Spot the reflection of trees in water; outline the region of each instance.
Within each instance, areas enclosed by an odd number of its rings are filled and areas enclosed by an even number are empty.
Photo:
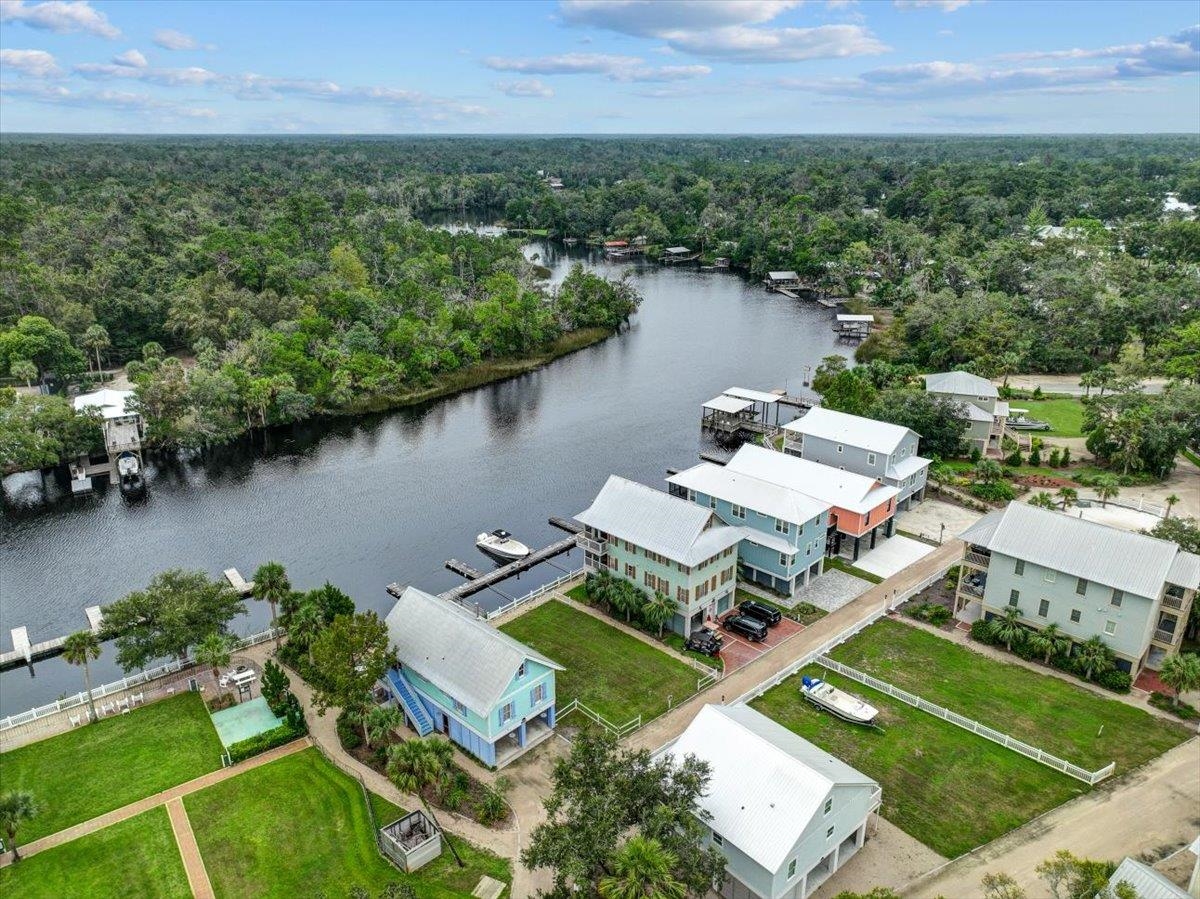
[[[527,419],[537,419],[542,398],[544,369],[539,369],[485,387],[489,429],[489,435],[497,439],[511,440],[520,432]]]

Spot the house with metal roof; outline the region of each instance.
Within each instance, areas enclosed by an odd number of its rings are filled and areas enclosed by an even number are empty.
[[[422,736],[438,731],[489,766],[500,768],[552,735],[556,720],[555,674],[562,666],[498,630],[455,603],[408,586],[384,619],[398,664],[387,671],[381,685],[395,705],[402,709],[409,725]]]
[[[696,814],[708,830],[707,843],[725,855],[727,876],[721,892],[725,899],[805,899],[855,855],[866,841],[870,816],[879,809],[883,792],[877,782],[746,705],[709,705],[702,708],[684,732],[656,754],[678,760],[690,754],[710,765],[710,781]]]
[[[1117,667],[1136,676],[1145,666],[1157,671],[1167,653],[1178,652],[1194,598],[1200,586],[1200,556],[1184,551],[1171,542],[1014,501],[1003,510],[988,513],[960,535],[965,545],[957,589],[956,609],[963,618],[993,617],[1009,606],[1020,610],[1025,625],[1038,630],[1053,622],[1076,644],[1098,635],[1115,653]]]
[[[1118,866],[1108,881],[1108,895],[1117,896],[1116,887],[1123,882],[1132,888],[1137,899],[1194,899],[1194,894],[1178,885],[1150,866],[1127,856]]]
[[[956,403],[961,411],[961,416],[968,424],[965,438],[972,448],[978,448],[982,454],[1001,455],[1003,438],[1007,436],[1020,445],[1025,438],[1007,427],[1009,404],[999,398],[998,390],[991,381],[965,371],[953,371],[925,375],[926,392],[946,397]]]
[[[576,539],[584,552],[584,565],[589,571],[606,570],[614,576],[624,578],[649,593],[660,592],[676,600],[678,610],[667,626],[686,637],[708,619],[715,619],[732,608],[737,574],[737,546],[743,538],[743,529],[725,525],[712,510],[616,475],[610,477],[589,507],[573,517],[584,526]]]
[[[667,478],[671,494],[711,510],[724,523],[743,531],[737,550],[742,576],[787,595],[822,573],[831,505],[783,485],[712,463],[702,463]]]
[[[783,426],[785,452],[815,462],[875,479],[898,490],[896,504],[903,511],[924,498],[930,461],[918,455],[919,434],[903,426],[815,406],[802,417]]]

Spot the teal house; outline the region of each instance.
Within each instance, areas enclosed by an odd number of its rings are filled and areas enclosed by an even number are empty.
[[[498,630],[455,603],[408,586],[385,618],[397,661],[381,682],[393,703],[402,709],[409,725],[423,737],[437,731],[486,764],[499,769],[551,736],[556,722],[555,673],[564,669],[558,664]]]

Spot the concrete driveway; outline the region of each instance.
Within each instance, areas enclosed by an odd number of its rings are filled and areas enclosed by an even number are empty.
[[[859,558],[854,566],[885,579],[890,577],[932,553],[937,547],[897,534]]]

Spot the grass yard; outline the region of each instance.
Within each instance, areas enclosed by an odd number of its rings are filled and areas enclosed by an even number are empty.
[[[883,619],[830,653],[833,658],[1093,771],[1115,760],[1118,774],[1151,760],[1189,737],[1185,728],[1118,701],[1103,698],[1072,684],[1013,664],[997,661],[903,622]]]
[[[185,804],[217,897],[345,896],[354,885],[363,886],[374,896],[392,882],[408,883],[420,899],[446,899],[470,894],[483,874],[508,883],[512,874],[507,861],[452,838],[467,867],[459,869],[448,849],[436,860],[412,875],[404,874],[384,860],[377,851],[360,784],[327,761],[314,747],[249,771],[185,798]],[[371,803],[382,825],[399,816],[402,810],[377,796]]]
[[[830,681],[859,695],[880,710],[879,722],[884,732],[851,725],[815,709],[799,695],[799,677],[790,678],[752,702],[754,708],[878,781],[883,789],[882,816],[941,855],[952,858],[989,841],[1087,790],[1087,786],[978,736],[835,674]],[[803,673],[823,674],[815,665]]]
[[[584,612],[579,611],[559,601],[551,600],[500,626],[502,631],[534,648],[565,667],[556,677],[557,705],[561,708],[575,698],[618,726],[641,714],[646,721],[666,710],[668,695],[677,702],[694,693],[699,672],[664,652]]]
[[[149,899],[181,899],[192,896],[165,806],[160,806],[108,827],[30,857],[0,870],[0,894],[28,899],[58,899],[62,897],[87,897],[91,899],[122,899],[134,896]]]
[[[857,567],[838,556],[839,557],[825,558],[824,569],[835,569],[855,577],[877,584],[883,581],[882,577],[866,571]]]
[[[133,710],[130,714],[110,717],[50,738],[6,752],[0,757],[5,789],[27,789],[33,793],[44,810],[21,832],[25,843],[89,819],[220,768],[221,745],[199,693],[186,693]]]
[[[1012,400],[1010,405],[1015,408],[1027,409],[1030,418],[1046,421],[1051,425],[1051,431],[1029,432],[1034,436],[1047,436],[1078,437],[1082,435],[1083,406],[1078,398],[1064,398],[1036,400],[1027,399]]]

